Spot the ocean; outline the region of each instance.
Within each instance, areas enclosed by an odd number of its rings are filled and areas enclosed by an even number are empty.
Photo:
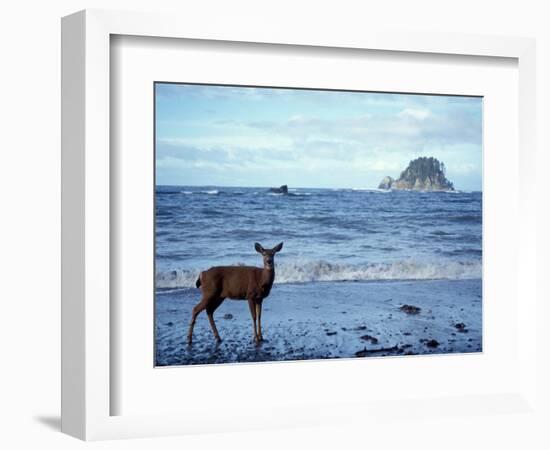
[[[481,351],[482,255],[482,192],[441,192],[388,191],[372,189],[334,189],[290,188],[288,195],[271,193],[267,187],[175,186],[156,186],[156,333],[157,365],[167,365],[351,357],[374,342],[349,333],[355,327],[378,330],[377,344],[383,349],[401,345],[401,354]],[[276,273],[272,293],[264,303],[266,311],[263,317],[268,342],[270,325],[280,339],[260,352],[251,342],[251,323],[246,302],[225,301],[216,313],[220,334],[232,335],[231,342],[216,348],[205,316],[199,316],[195,330],[195,351],[185,347],[185,336],[190,310],[200,299],[200,291],[194,287],[199,272],[215,265],[262,265],[261,256],[253,250],[256,241],[268,249],[283,241],[285,247],[275,257]],[[399,314],[398,306],[414,301],[423,309],[414,320],[419,329],[410,330],[413,318]],[[419,340],[436,336],[443,341],[436,347],[425,347]],[[468,333],[456,334],[456,325],[466,320]],[[292,331],[297,314],[302,318],[300,331]],[[306,334],[317,343],[302,345]],[[403,334],[400,340],[390,340],[400,329]],[[302,339],[288,338],[297,332]],[[333,338],[331,328],[341,334]]]
[[[275,283],[287,283],[321,281],[448,279],[481,278],[482,244],[482,196],[480,192],[430,192],[386,191],[367,189],[325,189],[291,188],[288,195],[269,193],[267,188],[188,187],[158,186],[156,192],[156,286],[159,290],[193,287],[199,272],[213,265],[261,265],[261,258],[254,250],[254,242],[260,242],[266,249],[284,241],[284,249],[276,258],[277,267]]]

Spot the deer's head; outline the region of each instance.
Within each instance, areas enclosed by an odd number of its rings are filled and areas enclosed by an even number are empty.
[[[267,269],[273,269],[274,265],[274,255],[278,252],[284,247],[282,242],[271,249],[264,249],[259,243],[255,243],[255,250],[260,253],[263,257],[264,267]]]

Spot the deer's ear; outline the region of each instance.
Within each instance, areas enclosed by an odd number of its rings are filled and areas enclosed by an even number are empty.
[[[272,249],[275,253],[280,251],[283,247],[283,242],[280,243]]]
[[[258,243],[255,243],[255,250],[260,253],[263,253],[264,251],[263,247]]]

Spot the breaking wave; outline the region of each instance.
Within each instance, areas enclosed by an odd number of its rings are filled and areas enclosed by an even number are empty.
[[[482,277],[482,266],[481,261],[456,261],[422,262],[410,260],[387,263],[351,264],[332,263],[324,261],[298,262],[287,262],[276,265],[276,271],[275,284],[281,284],[328,281],[365,281],[388,280],[402,280],[477,279]],[[181,269],[156,273],[156,288],[163,289],[189,288],[194,286],[201,269]]]
[[[189,195],[198,194],[202,194],[215,195],[219,194],[219,190],[211,190],[193,191],[185,190],[183,191],[179,191],[180,194]],[[157,192],[159,194],[172,194],[177,192],[175,192],[165,191]]]

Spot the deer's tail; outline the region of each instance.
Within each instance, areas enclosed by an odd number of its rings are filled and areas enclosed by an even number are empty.
[[[201,279],[202,271],[201,273],[197,279],[195,285],[196,283],[196,288],[199,288],[200,287],[202,283],[201,284]]]

